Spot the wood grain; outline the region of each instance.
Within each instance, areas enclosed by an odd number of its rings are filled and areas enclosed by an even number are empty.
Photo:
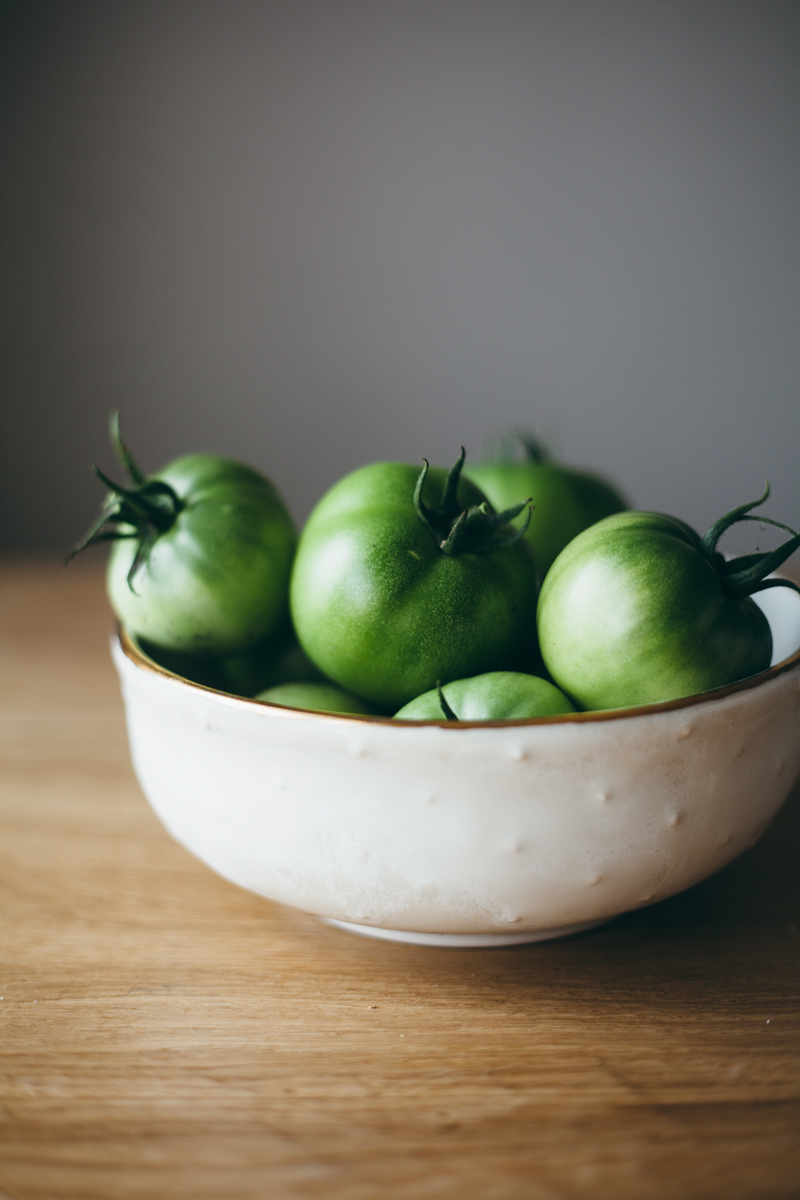
[[[240,1200],[265,1197],[523,1200],[711,1197],[773,1200],[800,1195],[800,885],[800,804],[797,792],[757,847],[713,879],[672,900],[575,939],[493,951],[436,950],[360,940],[247,894],[218,878],[171,841],[149,810],[130,771],[120,701],[106,646],[111,623],[97,568],[76,562],[67,573],[51,563],[7,562],[0,577],[0,685],[2,966],[0,970],[0,1196],[4,1200]]]

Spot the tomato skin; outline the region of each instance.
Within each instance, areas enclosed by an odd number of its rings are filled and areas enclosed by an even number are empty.
[[[465,466],[465,474],[483,490],[492,505],[499,511],[531,497],[534,509],[526,534],[542,578],[563,548],[579,533],[600,519],[627,508],[626,502],[613,486],[598,476],[551,461],[489,461]]]
[[[445,698],[458,720],[469,721],[528,719],[575,712],[574,706],[563,692],[542,678],[524,673],[499,671],[486,673],[472,678],[457,680],[445,685],[442,689]],[[437,689],[433,689],[416,698],[395,713],[396,720],[440,721],[445,720]]]
[[[538,605],[537,620],[542,657],[555,682],[584,709],[603,709],[655,703],[709,691],[768,668],[773,644],[767,619],[751,598],[727,596],[697,534],[682,522],[660,514],[628,512],[611,516],[581,533],[559,555],[544,581]]]
[[[298,638],[309,656],[328,677],[358,695],[392,711],[442,681],[496,669],[526,669],[537,660],[534,616],[537,590],[536,567],[525,540],[484,552],[444,554],[415,511],[413,496],[420,468],[402,463],[381,463],[364,466],[338,482],[318,503],[301,535],[290,587],[291,612]],[[436,505],[441,495],[447,472],[434,468],[429,471],[422,495],[425,504]],[[482,492],[462,477],[457,491],[458,505],[465,509],[485,502]]]
[[[108,562],[107,587],[110,603],[121,622],[130,632],[163,649],[194,655],[223,655],[247,650],[278,629],[286,621],[288,581],[296,539],[295,527],[275,487],[262,474],[240,463],[208,454],[180,457],[149,478],[168,483],[183,504],[170,529],[158,536],[145,562],[134,572],[131,589],[127,578],[139,543],[136,537],[115,542]]]
[[[345,690],[329,683],[296,682],[276,685],[259,693],[255,699],[277,705],[312,711],[337,713],[345,715],[376,715],[376,710],[364,701]]]

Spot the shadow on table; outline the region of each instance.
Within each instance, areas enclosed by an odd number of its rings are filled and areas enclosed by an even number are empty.
[[[308,927],[308,918],[289,913],[289,919],[305,923],[304,934],[325,941],[320,951],[341,964],[343,971],[368,970],[377,978],[403,970],[409,977],[431,978],[434,968],[438,986],[456,992],[480,979],[501,985],[507,996],[570,994],[572,1004],[597,1003],[599,993],[616,1004],[695,1004],[704,982],[724,985],[731,998],[756,981],[760,999],[777,1004],[792,991],[789,975],[800,972],[800,792],[797,787],[758,844],[714,876],[673,898],[621,917],[589,933],[561,940],[487,950],[452,950],[379,942],[328,929]]]

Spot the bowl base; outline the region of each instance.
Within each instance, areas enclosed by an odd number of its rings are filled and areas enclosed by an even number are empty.
[[[362,936],[411,944],[455,948],[487,948],[523,944],[565,937],[593,929],[613,919],[609,917],[580,924],[508,934],[447,934],[394,930],[364,925],[324,917],[319,919],[324,923],[339,929]]]

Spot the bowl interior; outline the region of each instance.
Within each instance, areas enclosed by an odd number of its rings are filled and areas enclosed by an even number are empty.
[[[618,719],[650,712],[665,711],[692,706],[709,699],[717,699],[729,693],[752,688],[765,680],[794,666],[800,655],[800,593],[784,586],[755,594],[752,598],[768,619],[772,633],[773,647],[770,667],[760,674],[743,679],[711,692],[631,708],[584,711],[558,716],[535,718],[524,721],[458,722],[459,728],[468,726],[578,723]],[[153,655],[153,648],[141,646],[137,638],[122,630],[120,638],[124,653],[143,666],[202,689],[218,692],[218,688],[192,674],[184,674],[182,668],[163,663]],[[318,713],[317,716],[336,721],[396,724],[390,717]],[[273,708],[270,704],[241,696],[231,697],[239,702]],[[417,725],[443,724],[437,721],[413,722]],[[283,708],[282,713],[303,711]]]
[[[800,594],[786,587],[779,587],[756,593],[752,598],[768,619],[772,631],[773,641],[772,667],[793,656],[800,648]]]

